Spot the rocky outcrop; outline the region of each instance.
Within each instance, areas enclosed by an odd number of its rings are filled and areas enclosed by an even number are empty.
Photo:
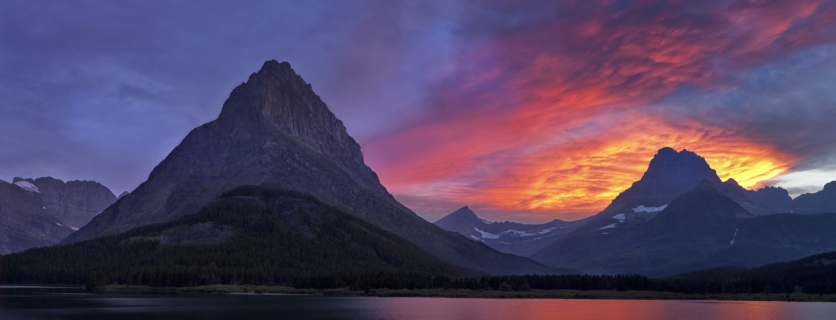
[[[827,183],[821,191],[814,193],[809,193],[800,195],[792,201],[792,212],[802,214],[829,213],[836,213],[836,181]]]
[[[39,201],[27,193],[35,191],[28,191],[17,185],[0,180],[0,254],[5,254],[22,251],[30,248],[46,246],[55,244],[74,231],[52,217],[41,205]]]
[[[558,219],[542,224],[523,224],[509,221],[501,222],[493,222],[481,219],[469,208],[466,206],[432,223],[446,230],[456,232],[471,240],[483,243],[501,252],[522,256],[529,256],[581,226],[586,221],[585,219],[567,222]]]
[[[127,191],[125,191],[122,193],[118,196],[117,195],[117,200],[118,200],[131,193]]]
[[[36,187],[37,191],[25,188],[51,216],[60,221],[67,226],[77,229],[87,224],[90,220],[116,201],[115,195],[106,187],[95,181],[64,181],[50,177],[46,177],[35,179],[25,179],[17,177],[12,181],[17,184],[26,183]]]
[[[119,233],[138,226],[167,221],[196,211],[209,203],[223,192],[244,185],[256,185],[303,192],[380,227],[400,235],[447,262],[495,274],[526,273],[550,273],[555,271],[528,259],[507,255],[443,230],[427,222],[396,201],[380,183],[378,177],[364,162],[360,147],[347,133],[343,125],[312,90],[311,86],[292,70],[289,64],[269,60],[258,73],[252,74],[246,82],[234,89],[225,103],[218,119],[196,128],[152,171],[147,180],[65,241],[69,243],[101,235]]]

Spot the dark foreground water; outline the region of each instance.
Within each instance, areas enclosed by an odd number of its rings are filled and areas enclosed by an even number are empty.
[[[604,300],[488,299],[412,298],[350,298],[311,296],[262,295],[130,295],[86,294],[80,289],[32,287],[0,287],[0,319],[173,319],[177,320],[206,319],[374,319],[389,320],[412,319],[606,319],[646,320],[667,319],[687,320],[692,319],[706,320],[715,319],[754,320],[785,319],[836,319],[836,303],[681,301]]]

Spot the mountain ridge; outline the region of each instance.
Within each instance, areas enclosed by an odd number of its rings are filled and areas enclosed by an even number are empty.
[[[465,206],[434,222],[434,224],[448,231],[456,232],[471,240],[483,243],[501,252],[522,256],[529,256],[585,223],[585,219],[566,222],[558,219],[542,224],[525,224],[507,221],[503,222],[492,222],[479,218],[469,207]]]

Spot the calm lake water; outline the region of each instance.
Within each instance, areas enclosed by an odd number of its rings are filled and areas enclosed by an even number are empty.
[[[836,319],[836,303],[688,301],[592,300],[478,299],[418,298],[350,298],[311,296],[262,295],[132,295],[86,294],[81,289],[32,287],[0,287],[0,319],[174,319],[179,320],[202,319],[371,319],[390,320],[413,319],[625,319],[647,320],[662,319],[723,319],[746,320],[791,319]]]

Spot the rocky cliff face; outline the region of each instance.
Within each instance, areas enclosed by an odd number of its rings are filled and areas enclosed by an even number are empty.
[[[46,177],[35,179],[25,179],[17,177],[12,182],[17,183],[27,182],[36,187],[37,191],[27,190],[51,216],[60,221],[65,225],[75,229],[79,229],[116,201],[115,195],[106,187],[95,181],[64,181],[50,177]]]
[[[530,260],[503,254],[443,230],[427,222],[396,201],[380,183],[376,174],[364,164],[360,146],[347,133],[341,121],[337,119],[303,79],[293,71],[288,63],[268,61],[259,72],[250,76],[247,82],[234,89],[217,119],[193,130],[149,175],[149,179],[67,239],[65,244],[105,234],[119,233],[138,226],[167,221],[194,212],[209,203],[223,192],[244,185],[257,185],[303,192],[401,236],[448,262],[494,274],[555,272]]]
[[[5,254],[22,251],[29,248],[52,245],[63,239],[74,231],[51,216],[41,205],[39,201],[27,193],[35,191],[28,191],[16,185],[0,180],[0,254]]]
[[[792,201],[792,212],[802,214],[829,213],[836,213],[836,181],[827,183],[821,191],[813,193],[802,194]]]
[[[481,242],[501,252],[522,256],[529,256],[581,226],[586,220],[571,221],[567,222],[558,219],[542,224],[525,224],[507,221],[503,222],[493,222],[481,219],[469,208],[466,206],[432,223],[445,230],[456,232],[474,241]]]

